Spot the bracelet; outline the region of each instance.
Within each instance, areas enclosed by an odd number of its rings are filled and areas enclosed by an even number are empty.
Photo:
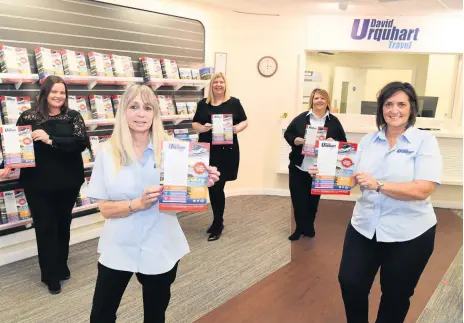
[[[134,213],[135,213],[135,212],[132,207],[132,200],[129,200],[129,204],[128,207],[131,214]]]

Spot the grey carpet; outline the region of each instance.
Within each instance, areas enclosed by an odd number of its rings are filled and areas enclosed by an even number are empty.
[[[192,252],[181,261],[177,279],[173,286],[172,298],[167,315],[167,323],[190,323],[202,316],[289,262],[291,257],[290,244],[286,238],[290,232],[290,223],[289,219],[290,201],[284,197],[258,196],[228,198],[226,210],[226,228],[221,239],[215,242],[207,242],[205,231],[211,220],[211,212],[205,212],[180,215],[180,221],[188,239]],[[70,263],[73,278],[64,284],[64,290],[60,295],[51,296],[39,281],[37,257],[0,267],[0,303],[2,307],[0,323],[71,323],[88,322],[90,308],[96,276],[96,267],[98,256],[96,252],[97,239],[71,246]],[[462,253],[461,249],[417,322],[422,323],[454,323],[463,322],[462,307],[463,302]],[[118,314],[118,322],[138,323],[143,321],[143,312],[140,286],[134,277],[128,287],[122,301]],[[455,212],[462,217],[462,210]]]
[[[178,276],[172,290],[172,297],[167,316],[167,323],[190,323],[202,316],[291,261],[290,243],[287,238],[290,233],[290,200],[284,197],[258,196],[228,197],[225,218],[226,228],[220,240],[207,243],[205,231],[212,219],[210,211],[192,214],[184,214],[180,216],[180,222],[190,244],[191,252],[180,262]],[[88,322],[96,276],[97,254],[97,239],[71,246],[69,263],[73,278],[64,284],[62,294],[51,296],[40,281],[37,257],[0,267],[0,302],[2,310],[0,323],[68,323]],[[134,276],[125,293],[118,314],[118,322],[138,323],[143,321],[143,311],[140,285]]]

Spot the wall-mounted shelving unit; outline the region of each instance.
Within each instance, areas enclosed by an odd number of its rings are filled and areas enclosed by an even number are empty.
[[[36,103],[35,99],[40,91],[40,82],[34,53],[34,49],[41,46],[57,50],[94,51],[105,54],[112,54],[131,57],[135,77],[74,76],[60,75],[68,85],[68,94],[76,96],[88,96],[92,94],[105,95],[121,95],[130,83],[145,83],[141,69],[140,57],[165,58],[176,60],[180,68],[186,67],[197,68],[204,67],[205,57],[205,35],[203,25],[197,21],[102,3],[96,6],[90,0],[77,0],[70,2],[63,2],[59,0],[49,0],[46,7],[40,0],[29,0],[27,5],[20,2],[11,6],[3,6],[2,13],[9,18],[8,22],[13,28],[2,30],[2,38],[10,40],[1,44],[9,46],[27,48],[32,74],[0,74],[0,96],[30,96],[33,109]],[[209,84],[208,80],[154,79],[145,84],[150,85],[157,95],[173,96],[174,102],[197,102],[204,97],[204,90]],[[85,120],[89,136],[106,136],[111,135],[115,119]],[[192,115],[177,115],[161,116],[166,129],[191,128]],[[30,218],[19,222],[0,224],[0,244],[3,236],[26,230],[33,224]],[[98,212],[97,203],[76,207],[73,211],[73,217],[80,217]],[[12,190],[21,188],[18,179],[0,182],[0,191]],[[94,162],[84,164],[86,177],[90,177]],[[59,7],[66,13],[57,16],[48,8]],[[82,25],[82,16],[89,12],[93,15],[86,20],[86,25]],[[44,25],[36,19],[37,15],[50,22]],[[55,34],[55,30],[62,30],[70,35]],[[138,43],[133,43],[134,35],[138,38]],[[72,33],[67,29],[72,24]],[[87,67],[91,62],[86,58]],[[32,25],[30,21],[37,21]]]

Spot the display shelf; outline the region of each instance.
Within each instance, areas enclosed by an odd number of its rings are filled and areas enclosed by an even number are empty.
[[[85,124],[89,126],[94,125],[114,125],[115,123],[115,119],[93,119],[89,120],[85,120]]]
[[[9,229],[22,226],[30,227],[32,223],[32,218],[30,218],[28,219],[22,220],[14,222],[4,224],[0,224],[0,231]]]
[[[118,85],[127,86],[134,83],[142,83],[144,78],[140,77],[104,77],[96,76],[98,77],[93,77],[92,76],[93,80],[92,82],[88,84],[88,89],[91,90],[96,85]]]
[[[36,83],[39,79],[38,75],[36,74],[29,74],[9,73],[0,73],[0,84],[14,84],[17,91],[20,88],[23,83],[26,84],[32,84]]]
[[[92,90],[96,85],[118,85],[125,86],[129,85],[133,83],[142,83],[144,78],[138,77],[113,77],[91,76],[85,76],[63,75],[59,75],[65,82],[67,84],[87,85],[88,90]],[[42,83],[44,79],[40,81]]]
[[[171,122],[176,125],[182,122],[183,121],[189,120],[193,120],[194,115],[190,114],[188,115],[175,115],[161,116],[161,120],[165,122]]]
[[[115,119],[94,119],[90,120],[85,120],[85,122],[86,126],[90,128],[91,131],[95,130],[98,126],[103,126],[114,125],[115,123]],[[178,124],[184,121],[188,120],[192,120],[194,116],[193,114],[188,114],[190,115],[175,115],[161,116],[161,120],[164,122],[171,122],[174,124]]]
[[[110,126],[115,124],[115,119],[93,119],[89,120],[85,120],[85,123],[87,127],[88,127],[90,131],[94,131],[97,127],[102,126]]]
[[[72,213],[76,213],[88,210],[90,210],[98,208],[98,203],[94,203],[92,204],[86,205],[78,207],[75,207],[72,211]]]
[[[209,82],[211,80],[196,80],[176,79],[155,79],[151,81],[146,83],[147,84],[151,86],[154,90],[156,90],[163,86],[166,86],[173,87],[175,91],[176,91],[184,87],[193,87],[198,91],[204,89]]]

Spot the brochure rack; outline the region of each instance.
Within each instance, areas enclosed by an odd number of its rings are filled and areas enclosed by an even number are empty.
[[[209,80],[171,79],[153,79],[149,82],[144,82],[143,77],[114,77],[92,76],[59,75],[68,85],[69,95],[75,95],[75,92],[82,92],[109,95],[117,94],[121,95],[126,87],[135,83],[143,83],[152,87],[156,95],[172,96],[173,100],[181,102],[187,100],[196,102],[205,96],[203,90],[209,86]],[[37,96],[42,81],[37,74],[26,74],[0,73],[0,95],[11,95],[1,90],[6,86],[13,87],[19,95],[30,96],[32,105],[36,104],[36,97],[30,94],[33,90]],[[116,119],[110,119],[91,119],[85,120],[89,136],[110,136]],[[194,114],[181,114],[179,115],[166,115],[160,116],[166,129],[191,128],[191,124]],[[32,218],[10,223],[0,224],[0,236],[13,233],[31,228],[33,224]],[[73,217],[79,217],[98,212],[98,206],[95,202],[87,205],[73,208]],[[17,179],[0,182],[0,192],[22,188]],[[86,178],[90,177],[93,165],[93,161],[84,164]],[[89,105],[89,114],[91,114]]]

